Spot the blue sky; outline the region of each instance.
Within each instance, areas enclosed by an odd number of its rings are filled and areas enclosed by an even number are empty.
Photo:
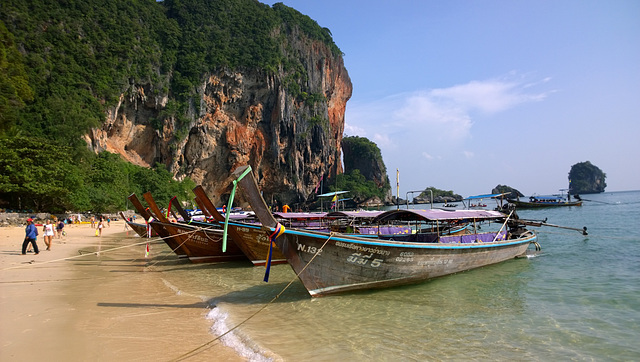
[[[376,143],[381,150],[395,194],[396,168],[400,173],[400,196],[404,198],[406,192],[433,186],[467,196],[489,193],[498,183],[515,187],[525,194],[550,194],[568,186],[568,172],[573,164],[589,160],[607,174],[607,191],[640,190],[640,0],[478,1],[387,1],[283,0],[284,4],[294,8],[331,30],[335,42],[343,52],[345,64],[353,84],[353,95],[347,105],[345,135],[366,137]]]

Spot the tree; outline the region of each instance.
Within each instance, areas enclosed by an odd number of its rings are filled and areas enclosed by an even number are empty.
[[[25,71],[22,57],[16,47],[12,34],[10,34],[2,21],[0,21],[0,134],[10,129],[17,123],[18,117],[18,112],[25,106],[25,102],[33,100],[33,92],[28,83],[28,77]]]
[[[71,206],[69,200],[70,190],[79,185],[76,169],[71,160],[69,148],[40,138],[18,136],[9,138],[0,138],[0,199],[11,209],[16,209],[55,212],[61,212],[66,210]]]
[[[337,175],[336,180],[336,184],[330,186],[330,191],[335,191],[348,190],[354,202],[359,203],[376,196],[383,200],[386,191],[376,186],[374,182],[365,178],[358,169],[356,169],[348,173]]]

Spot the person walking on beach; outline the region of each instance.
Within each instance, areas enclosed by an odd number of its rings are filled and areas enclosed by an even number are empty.
[[[26,251],[28,244],[32,244],[36,255],[40,253],[37,245],[36,240],[38,233],[37,229],[33,223],[33,219],[29,218],[27,220],[27,225],[25,229],[26,236],[22,245],[22,255],[26,255]]]
[[[98,236],[101,236],[103,227],[104,227],[104,222],[102,217],[101,217],[98,222],[97,229],[98,227]]]
[[[51,246],[54,234],[54,226],[48,218],[43,226],[43,228],[44,242],[47,247],[46,250],[51,250]]]
[[[56,226],[56,230],[58,239],[62,239],[61,238],[63,232],[63,229],[65,225],[64,221],[62,219],[60,220],[59,220]]]

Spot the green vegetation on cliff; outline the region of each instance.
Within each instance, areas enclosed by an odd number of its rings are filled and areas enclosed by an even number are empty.
[[[29,147],[29,157],[46,161],[55,170],[65,170],[65,173],[54,172],[26,186],[13,183],[28,179],[29,166],[1,170],[3,191],[0,195],[0,208],[60,209],[113,211],[123,208],[126,191],[151,191],[162,205],[168,201],[163,190],[168,172],[162,167],[154,168],[158,182],[144,171],[107,154],[96,155],[88,152],[83,136],[103,123],[108,107],[114,107],[132,84],[145,85],[146,96],[166,96],[170,106],[160,114],[177,120],[176,138],[184,134],[183,128],[199,109],[195,91],[208,72],[224,67],[235,69],[254,69],[269,73],[284,72],[303,98],[318,96],[306,88],[307,73],[295,53],[283,41],[285,34],[299,32],[328,45],[336,57],[341,55],[328,29],[320,27],[314,20],[280,3],[271,7],[254,0],[168,0],[160,2],[149,0],[136,1],[122,0],[103,1],[3,0],[0,4],[0,134],[8,156],[21,158]],[[34,143],[28,147],[11,141],[24,136]],[[104,168],[107,175],[101,180],[93,170]],[[128,176],[127,190],[122,187],[123,174]],[[52,189],[55,193],[56,201],[47,200]],[[161,128],[159,120],[149,120]],[[47,167],[38,163],[36,170]],[[63,150],[64,155],[52,150]]]
[[[590,161],[585,161],[573,165],[569,173],[569,193],[574,194],[584,194],[605,192],[604,191],[607,186],[605,181],[606,175],[603,171],[596,166],[590,163]]]
[[[354,136],[349,137],[344,137],[342,141],[343,157],[345,172],[337,176],[335,184],[330,187],[331,191],[347,190],[351,192],[350,196],[353,198],[356,203],[363,202],[373,197],[377,197],[384,201],[391,188],[387,174],[387,170],[382,158],[381,152],[377,145],[373,142],[364,137]]]
[[[381,200],[383,200],[386,192],[377,187],[375,183],[371,180],[367,180],[360,172],[360,170],[356,169],[350,172],[337,175],[335,184],[329,187],[330,191],[342,191],[344,190],[349,191],[349,197],[357,204],[365,201],[373,197],[377,197]]]
[[[430,186],[420,193],[419,198],[427,200],[430,200],[432,192],[434,199],[439,198],[450,198],[453,200],[459,201],[463,199],[461,195],[457,194],[450,190],[443,190],[435,188]]]

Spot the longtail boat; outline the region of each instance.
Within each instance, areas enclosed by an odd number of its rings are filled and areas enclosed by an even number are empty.
[[[228,232],[234,242],[244,253],[254,265],[258,266],[265,265],[268,256],[270,243],[268,237],[262,229],[260,224],[256,223],[252,224],[241,224],[233,220],[228,223]],[[219,213],[207,195],[202,186],[198,185],[193,191],[196,196],[196,201],[205,214],[211,215],[214,220],[222,226],[225,222],[225,217]],[[272,264],[281,264],[286,263],[286,258],[278,249],[274,249],[271,261]]]
[[[185,223],[171,222],[162,212],[157,205],[151,194],[148,192],[142,195],[149,206],[149,210],[144,209],[140,203],[134,195],[130,196],[130,199],[138,211],[145,211],[151,220],[149,225],[154,228],[167,244],[176,254],[186,256],[191,262],[196,263],[215,262],[245,260],[248,259],[235,244],[229,243],[228,251],[223,254],[221,244],[223,232],[221,228],[213,225],[204,226],[202,225],[190,225]]]
[[[153,222],[154,218],[150,212],[141,203],[135,194],[131,194],[128,198],[132,203],[134,207],[138,212],[145,220],[157,235],[161,237],[164,242],[171,248],[171,250],[181,257],[186,257],[189,252],[185,245],[180,244],[176,240],[171,237],[171,234],[158,224]]]
[[[482,210],[460,210],[456,211],[436,210],[396,210],[377,217],[385,219],[421,219],[439,222],[455,220],[469,220],[474,224],[485,221],[493,221],[502,227],[497,231],[480,233],[476,229],[474,234],[461,236],[441,236],[433,233],[407,235],[406,241],[389,240],[381,238],[366,238],[336,233],[326,233],[294,228],[284,228],[272,215],[260,193],[250,167],[244,166],[235,170],[233,174],[243,191],[243,195],[268,233],[275,236],[274,241],[311,296],[316,297],[349,291],[389,287],[419,282],[429,279],[505,261],[525,254],[532,243],[539,249],[535,233],[510,220],[509,216],[496,211]]]
[[[246,260],[247,258],[238,246],[230,240],[226,252],[222,246],[223,230],[219,227],[209,224],[208,226],[198,225],[192,225],[185,223],[171,222],[162,212],[158,207],[150,192],[146,192],[143,196],[149,206],[150,210],[157,219],[151,223],[159,225],[167,231],[176,242],[186,247],[189,260],[195,263],[231,261]]]
[[[508,202],[514,204],[518,208],[536,208],[551,207],[574,206],[581,206],[583,201],[579,199],[574,201],[571,201],[561,196],[531,196],[528,201],[524,201],[517,199],[508,199]]]
[[[123,212],[120,212],[120,215],[128,226],[137,234],[141,237],[149,237],[149,231],[146,224],[142,224],[130,221],[126,218]],[[156,230],[151,230],[151,236],[158,236],[158,234],[154,231]]]

